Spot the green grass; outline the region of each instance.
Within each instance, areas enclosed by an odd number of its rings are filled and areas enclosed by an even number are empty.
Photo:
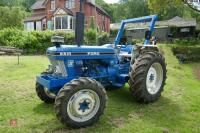
[[[128,85],[123,89],[112,90],[107,92],[109,97],[108,105],[103,116],[101,118],[97,123],[90,127],[81,129],[73,129],[64,126],[56,119],[54,112],[53,104],[45,104],[37,98],[35,91],[35,76],[45,69],[49,62],[45,56],[24,56],[20,58],[21,63],[17,66],[17,57],[10,57],[6,56],[0,57],[0,132],[3,133],[11,132],[16,133],[36,133],[51,132],[55,133],[74,132],[88,133],[92,132],[107,133],[125,133],[123,132],[130,133],[160,133],[164,132],[187,133],[196,133],[200,132],[200,81],[196,79],[193,73],[193,68],[200,64],[190,64],[180,65],[177,60],[172,54],[171,49],[163,45],[168,66],[168,77],[166,86],[161,98],[155,103],[146,105],[137,103],[132,97],[128,90]],[[9,123],[11,119],[17,119],[17,127],[11,127]]]

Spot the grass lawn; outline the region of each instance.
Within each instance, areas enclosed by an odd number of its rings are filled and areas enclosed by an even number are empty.
[[[47,66],[49,62],[45,56],[24,56],[20,58],[21,63],[17,66],[17,57],[10,57],[6,56],[0,57],[0,132],[3,133],[11,132],[16,133],[41,133],[45,132],[62,133],[70,132],[74,133],[78,132],[85,133],[95,132],[104,133],[125,133],[123,132],[130,133],[172,133],[172,132],[179,133],[200,133],[200,82],[194,74],[194,68],[198,68],[200,64],[188,64],[180,65],[172,53],[169,47],[163,46],[163,47],[167,61],[168,75],[167,83],[164,89],[165,89],[161,98],[155,103],[147,105],[137,103],[132,97],[128,90],[128,85],[123,89],[111,90],[107,92],[109,97],[108,105],[105,113],[97,123],[90,127],[81,129],[73,129],[63,126],[57,119],[54,113],[54,109],[52,104],[45,104],[37,98],[35,91],[35,76],[44,70]],[[17,119],[17,127],[10,127],[10,119]]]

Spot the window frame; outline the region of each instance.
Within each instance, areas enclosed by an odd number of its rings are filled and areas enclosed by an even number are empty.
[[[56,0],[52,0],[50,1],[50,11],[55,11],[56,8]],[[53,3],[55,3],[53,4]],[[53,5],[53,6],[52,5]]]
[[[66,0],[65,3],[65,7],[68,9],[74,9],[75,7],[75,0]]]
[[[68,15],[63,15],[61,16],[55,16],[54,19],[54,30],[73,30],[74,25],[73,20],[74,22],[73,18],[75,17]],[[66,17],[67,17],[67,28],[63,28],[63,18]],[[61,28],[59,29],[55,27],[57,27],[56,22],[56,18],[60,18],[60,22]]]

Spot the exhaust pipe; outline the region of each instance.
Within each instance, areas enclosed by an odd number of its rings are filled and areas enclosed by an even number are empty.
[[[84,39],[84,26],[85,18],[84,14],[82,10],[83,6],[83,2],[85,1],[81,0],[80,1],[80,11],[76,13],[76,20],[75,35],[75,41],[77,44],[79,48],[83,43]]]

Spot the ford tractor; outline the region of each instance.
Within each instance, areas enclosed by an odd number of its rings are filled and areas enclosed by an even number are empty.
[[[114,44],[108,44],[101,46],[86,46],[82,45],[84,29],[84,14],[81,12],[77,12],[77,17],[75,35],[77,45],[64,45],[64,38],[57,36],[52,37],[52,41],[55,46],[48,48],[46,52],[51,64],[48,69],[36,78],[36,91],[39,98],[46,103],[55,103],[55,113],[59,120],[64,124],[76,128],[86,127],[98,121],[100,116],[103,114],[107,102],[106,87],[121,88],[128,82],[130,87],[130,91],[135,100],[141,103],[151,103],[155,101],[160,97],[164,87],[166,78],[166,68],[165,59],[158,49],[156,45],[150,45],[150,39],[154,29],[155,23],[158,19],[157,15],[148,16],[124,20],[121,22],[121,26],[115,40]],[[144,22],[150,22],[149,27],[145,34],[145,42],[141,45],[126,45],[120,44],[120,40],[123,34],[126,25],[130,23],[141,23]]]

